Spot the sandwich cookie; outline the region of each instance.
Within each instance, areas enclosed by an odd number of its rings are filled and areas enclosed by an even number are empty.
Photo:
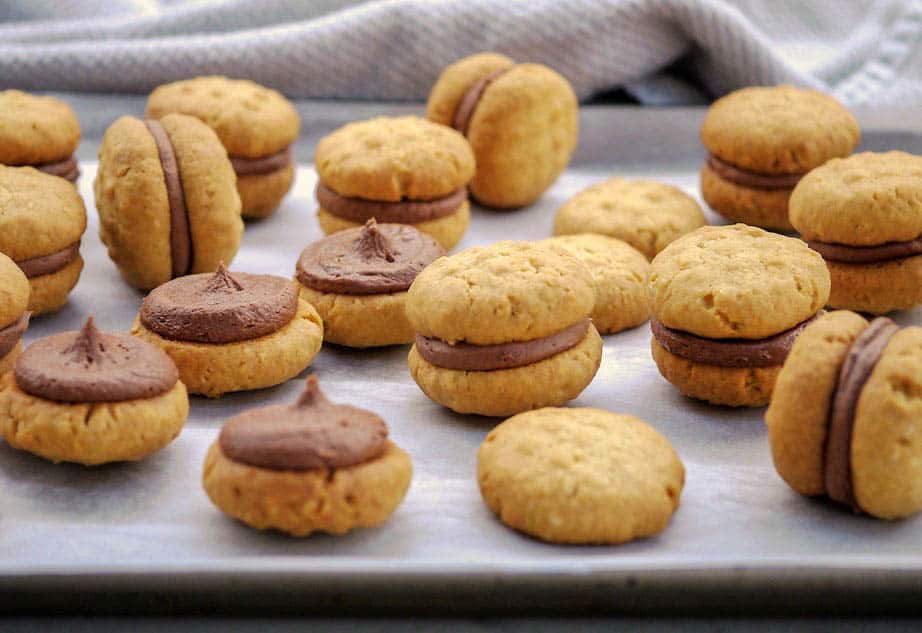
[[[408,116],[399,118],[381,117],[346,125],[320,140],[316,150],[315,161],[319,179],[316,191],[319,223],[325,233],[330,234],[346,229],[360,227],[372,217],[379,222],[409,224],[435,238],[448,251],[461,239],[470,223],[470,209],[467,197],[467,186],[474,174],[474,157],[469,144],[460,133],[417,117]]]
[[[40,339],[28,347],[16,361],[14,370],[0,377],[0,432],[11,447],[29,452],[54,462],[64,461],[92,465],[116,461],[134,461],[158,451],[178,436],[188,415],[189,406],[187,392],[171,359],[159,349],[130,336],[100,332],[90,317],[80,331],[65,332]]]
[[[797,340],[780,374],[766,417],[773,460],[779,475],[797,492],[811,496],[824,495],[855,510],[883,519],[899,519],[922,511],[922,402],[917,395],[922,392],[922,327],[900,328],[883,316],[868,322],[854,312],[834,311],[810,324]]]
[[[314,375],[307,379],[307,387],[295,403],[251,409],[235,416],[227,421],[205,458],[203,484],[210,499],[222,512],[256,529],[276,529],[294,536],[306,536],[315,531],[343,534],[357,527],[373,527],[383,524],[398,507],[407,492],[412,476],[412,465],[409,455],[388,439],[387,425],[377,414],[353,406],[330,402],[320,390]]]
[[[712,209],[732,220],[765,228],[789,231],[793,228],[788,216],[788,204],[793,188],[806,173],[832,159],[848,156],[859,142],[860,130],[854,117],[832,97],[816,91],[787,86],[742,88],[719,99],[708,110],[701,132],[701,137],[709,155],[699,175],[702,197]]]
[[[62,178],[72,183],[77,182],[80,172],[74,153],[79,145],[81,134],[78,120],[72,109],[64,102],[54,97],[34,95],[16,90],[0,90],[0,165],[17,166],[30,166],[45,173]]]
[[[100,237],[125,280],[138,289],[149,290],[173,278],[194,273],[214,272],[221,261],[230,262],[237,251],[243,230],[240,214],[240,199],[235,187],[235,175],[226,152],[214,132],[198,119],[180,114],[170,114],[159,120],[142,120],[126,116],[117,120],[105,133],[99,154],[99,166],[94,188],[100,223]]]
[[[591,186],[572,197],[558,210],[554,223],[553,235],[568,235],[584,233],[595,233],[623,240],[651,259],[675,239],[706,224],[705,218],[697,202],[677,187],[651,180],[630,180],[614,177]]]
[[[0,251],[14,260],[28,279],[31,287],[28,310],[35,316],[58,310],[66,303],[70,292],[78,282],[84,263],[79,251],[80,242],[87,223],[85,207],[75,187],[64,180],[28,167],[17,168],[0,166]]]
[[[407,316],[417,335],[407,361],[413,378],[429,398],[457,412],[504,417],[531,409],[562,404],[577,397],[595,376],[601,361],[602,341],[590,318],[594,303],[593,277],[581,262],[559,246],[506,241],[487,247],[473,247],[453,256],[438,259],[421,272],[411,286],[406,301]]]
[[[156,288],[145,298],[130,333],[164,350],[175,362],[181,378],[191,393],[216,398],[227,392],[258,389],[279,384],[297,375],[311,363],[320,349],[323,336],[322,321],[314,308],[299,298],[297,283],[278,276],[228,272],[222,262],[216,272],[181,277]]]
[[[755,227],[740,224],[720,227],[704,227],[670,244],[652,261],[653,313],[651,320],[653,357],[662,375],[685,395],[717,404],[733,406],[763,406],[769,402],[774,383],[795,338],[826,304],[831,283],[821,257],[800,240],[770,233]]]
[[[30,287],[28,280],[19,267],[8,257],[0,252],[0,376],[12,368],[22,349],[22,337],[28,327],[30,315],[27,309],[29,301]]]
[[[510,58],[493,53],[481,53],[459,60],[445,69],[430,92],[426,114],[431,121],[456,129],[469,140],[476,157],[477,170],[470,187],[472,195],[484,205],[499,208],[513,208],[527,205],[538,199],[554,182],[569,162],[578,140],[578,102],[572,87],[564,77],[547,66],[528,63],[517,64]]]
[[[834,160],[808,174],[797,187],[791,198],[791,220],[805,241],[825,259],[832,281],[829,305],[835,308],[844,308],[875,314],[910,308],[922,302],[922,157],[894,151],[885,153],[860,153],[843,160]]]
[[[405,303],[408,289],[421,270],[444,254],[444,250],[434,238],[408,225],[396,224],[378,224],[373,217],[363,227],[344,230],[313,243],[302,252],[296,266],[296,277],[300,285],[300,297],[317,310],[323,320],[324,341],[358,348],[413,343],[415,333],[406,316]]]
[[[198,118],[214,130],[226,150],[237,177],[237,188],[241,201],[243,217],[249,219],[266,217],[276,209],[293,184],[295,165],[291,146],[298,137],[300,118],[292,104],[280,93],[248,80],[235,80],[220,76],[206,76],[161,85],[152,92],[148,99],[145,117],[159,119],[170,113],[180,113]]]
[[[587,544],[617,544],[654,535],[664,530],[677,507],[684,482],[684,467],[669,441],[652,427],[636,417],[590,408],[544,408],[513,416],[496,427],[487,435],[478,452],[477,478],[483,500],[505,525],[539,539],[554,543]]]

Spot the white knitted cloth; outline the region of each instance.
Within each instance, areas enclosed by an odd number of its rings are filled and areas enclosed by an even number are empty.
[[[847,103],[915,103],[922,97],[922,0],[813,0],[739,0],[735,3],[719,0],[382,0],[351,6],[343,0],[221,0],[205,2],[134,0],[55,2],[48,0],[8,0],[0,5],[0,19],[15,20],[0,23],[0,87],[46,90],[144,93],[161,83],[200,74],[215,73],[252,78],[295,97],[383,100],[423,100],[442,67],[458,58],[482,50],[497,50],[518,59],[546,63],[568,77],[581,98],[623,86],[645,103],[694,102],[744,85],[789,82],[825,88]],[[44,15],[65,16],[68,20],[33,20]]]

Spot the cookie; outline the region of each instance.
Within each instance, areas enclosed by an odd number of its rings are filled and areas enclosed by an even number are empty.
[[[297,286],[293,281],[277,276],[230,272],[221,264],[216,273],[191,275],[170,281],[152,291],[144,300],[130,333],[164,350],[175,362],[181,378],[191,393],[216,398],[228,392],[259,389],[280,384],[297,375],[311,363],[320,349],[323,336],[322,321],[314,308],[299,298]]]
[[[14,260],[29,280],[31,288],[28,310],[36,316],[58,310],[66,303],[70,292],[77,283],[84,263],[79,251],[81,238],[86,228],[87,217],[84,205],[75,187],[63,179],[39,171],[30,167],[13,168],[0,165],[0,251]]]
[[[0,377],[0,432],[11,447],[29,452],[54,462],[68,461],[87,465],[138,460],[163,448],[179,434],[187,417],[189,408],[187,393],[170,358],[158,349],[130,336],[100,332],[90,317],[79,332],[65,332],[40,339],[28,347],[16,361],[14,369]]]
[[[593,324],[601,334],[610,334],[640,325],[648,319],[650,314],[651,294],[649,286],[650,263],[640,252],[623,241],[602,235],[586,233],[549,238],[543,242],[561,247],[581,261],[589,271],[592,277],[595,296],[595,302],[591,316]]]
[[[362,228],[348,229],[315,242],[302,251],[296,266],[301,298],[316,308],[323,321],[324,341],[360,348],[412,343],[415,334],[405,314],[405,303],[407,291],[418,273],[433,261],[444,254],[444,250],[434,238],[408,225],[396,224],[379,224],[372,218]]]
[[[45,173],[62,178],[72,183],[76,183],[80,172],[74,153],[79,145],[81,134],[78,120],[72,109],[64,102],[54,97],[34,95],[16,90],[0,90],[0,165],[17,166],[30,166]]]
[[[211,501],[224,513],[256,529],[276,529],[294,536],[306,536],[316,531],[343,534],[357,527],[373,527],[383,524],[398,507],[405,495],[412,477],[412,465],[409,455],[388,439],[386,423],[377,414],[352,406],[330,402],[319,389],[316,376],[307,379],[307,387],[295,403],[250,409],[227,421],[205,458],[203,484]]]
[[[149,290],[173,278],[188,274],[214,272],[221,261],[230,262],[237,251],[244,230],[240,214],[240,199],[235,186],[235,175],[227,154],[214,132],[199,120],[182,114],[170,114],[158,121],[121,117],[105,133],[99,154],[99,165],[94,188],[100,223],[100,237],[124,279],[138,289]]]
[[[426,114],[431,121],[456,129],[469,140],[476,159],[477,171],[470,185],[471,194],[482,204],[497,208],[513,208],[527,205],[538,199],[554,182],[570,161],[578,141],[578,102],[572,87],[562,75],[542,64],[518,63],[507,57],[493,53],[481,53],[459,60],[445,69],[430,92]]]
[[[915,394],[922,393],[922,327],[901,328],[882,316],[869,323],[856,313],[836,310],[810,324],[796,341],[781,372],[766,417],[773,460],[779,475],[797,492],[811,496],[824,495],[855,510],[883,519],[897,519],[918,513],[922,507],[922,404]]]
[[[652,180],[630,180],[614,177],[591,186],[572,197],[558,210],[554,223],[553,235],[567,235],[585,233],[596,233],[623,240],[651,259],[675,239],[707,224],[699,204],[679,188]]]
[[[447,251],[461,239],[469,224],[469,208],[467,186],[474,173],[474,158],[469,144],[458,132],[414,116],[402,117],[380,117],[345,125],[322,139],[316,149],[315,162],[319,180],[316,190],[319,226],[328,234],[351,228],[359,228],[373,217],[379,222],[408,224],[436,238]]]
[[[162,85],[155,89],[148,98],[145,116],[157,120],[168,114],[179,113],[198,118],[214,130],[226,150],[237,177],[237,186],[244,218],[261,218],[270,215],[278,206],[291,187],[294,179],[295,167],[291,146],[298,137],[300,118],[292,104],[280,93],[248,80],[235,80],[220,76],[205,76]]]
[[[0,253],[0,376],[12,368],[22,349],[22,337],[28,327],[30,315],[27,309],[30,295],[30,285],[25,275],[12,259]]]
[[[601,339],[590,318],[595,300],[592,276],[581,262],[560,247],[533,243],[504,241],[488,247],[471,247],[454,256],[440,258],[424,269],[411,285],[406,301],[406,314],[416,334],[408,359],[411,375],[427,396],[454,411],[492,416],[505,416],[540,407],[560,405],[577,397],[592,380],[601,362]]]
[[[794,340],[808,322],[815,318],[829,297],[830,280],[822,258],[798,239],[772,234],[758,228],[739,224],[719,227],[703,227],[672,243],[652,261],[653,315],[651,319],[653,357],[662,375],[685,395],[717,404],[736,406],[761,406],[767,404],[775,381]]]
[[[808,174],[798,185],[791,198],[791,221],[810,246],[825,258],[832,281],[829,306],[876,314],[909,308],[922,303],[922,157],[894,151],[885,153],[860,153],[845,159],[832,160]]]
[[[806,173],[832,159],[849,156],[859,141],[860,131],[855,118],[832,97],[816,91],[787,86],[743,88],[718,99],[709,109],[701,130],[701,138],[709,154],[701,173],[700,185],[703,198],[712,209],[732,220],[766,228],[789,231],[793,228],[788,216],[788,202],[794,187]]]
[[[684,482],[684,467],[669,441],[652,427],[636,417],[590,408],[544,408],[513,416],[499,425],[487,435],[478,452],[477,477],[482,497],[488,507],[508,526],[544,541],[574,544],[618,544],[657,534],[664,530],[677,507]]]

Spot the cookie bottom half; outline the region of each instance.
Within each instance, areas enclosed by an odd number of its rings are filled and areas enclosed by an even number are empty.
[[[431,235],[447,252],[461,240],[470,223],[470,203],[466,200],[457,212],[432,220],[417,223],[409,224],[422,232]],[[327,235],[348,229],[360,228],[363,224],[352,222],[331,214],[322,208],[318,208],[318,220],[322,230]]]
[[[323,321],[323,335],[325,341],[354,348],[361,348],[407,344],[413,342],[415,336],[414,331],[405,314],[405,303],[407,292],[388,293],[369,295],[349,295],[321,292],[299,284],[300,297],[315,308]]]
[[[687,396],[719,405],[757,407],[768,405],[775,382],[782,366],[743,368],[731,368],[694,362],[671,353],[659,344],[655,339],[651,339],[652,355],[662,376]]]
[[[67,303],[69,294],[76,285],[78,281],[84,265],[83,258],[79,254],[75,259],[61,269],[54,272],[29,279],[31,290],[28,309],[35,316],[57,311]]]
[[[323,328],[321,319],[314,308],[303,300],[299,300],[296,314],[289,323],[273,333],[254,339],[224,344],[212,344],[170,340],[162,337],[143,326],[137,317],[132,325],[131,334],[163,349],[177,365],[181,379],[186,385],[190,393],[216,398],[228,392],[259,389],[276,385],[288,380],[308,367],[319,351],[323,340]]]
[[[759,189],[747,187],[725,180],[706,165],[700,171],[700,185],[702,197],[711,208],[730,220],[773,230],[794,231],[788,217],[788,204],[792,189]]]
[[[151,398],[114,402],[86,403],[69,403],[57,402],[30,395],[19,388],[11,371],[0,377],[0,432],[11,447],[29,452],[54,462],[66,461],[89,465],[118,461],[134,461],[160,450],[178,436],[188,415],[189,405],[186,388],[180,380],[169,392]]]
[[[533,409],[549,406],[559,406],[577,397],[591,382],[600,366],[602,351],[602,340],[595,328],[591,325],[586,336],[574,347],[532,364],[516,368],[487,371],[468,371],[442,368],[431,364],[420,356],[415,345],[411,348],[408,359],[411,375],[425,394],[434,401],[459,413],[470,413],[487,416],[507,416]]]
[[[412,464],[409,455],[389,440],[382,455],[370,461],[344,468],[301,471],[267,469],[233,461],[224,454],[216,441],[206,455],[203,474],[203,486],[210,499],[222,512],[256,529],[276,529],[295,536],[305,536],[315,531],[343,534],[356,527],[373,527],[384,523],[398,507],[407,492],[412,476]]]
[[[280,169],[264,174],[260,174],[237,176],[237,187],[241,202],[241,214],[244,219],[259,219],[271,215],[277,208],[293,184],[295,175],[295,168],[293,163]]]
[[[900,259],[875,263],[849,263],[830,261],[826,262],[831,277],[831,289],[828,304],[831,307],[875,314],[882,314],[896,310],[907,309],[922,303],[922,254]]]

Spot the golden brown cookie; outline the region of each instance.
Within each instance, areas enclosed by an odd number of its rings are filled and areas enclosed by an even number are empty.
[[[65,305],[69,294],[78,281],[83,265],[79,252],[81,238],[86,228],[87,217],[83,202],[75,188],[64,180],[41,172],[30,167],[13,168],[0,165],[0,251],[13,259],[29,279],[32,288],[29,309],[35,316],[54,311]]]
[[[29,166],[75,183],[79,175],[77,162],[73,155],[79,144],[81,135],[78,120],[72,109],[64,102],[54,97],[34,95],[16,90],[0,90],[0,164],[14,166]]]
[[[482,497],[489,508],[508,526],[540,539],[554,543],[617,544],[656,534],[664,530],[677,507],[684,482],[684,467],[669,441],[653,428],[636,417],[590,408],[544,408],[511,417],[489,433],[478,451],[477,477]]]
[[[432,89],[427,106],[428,119],[461,131],[471,143],[477,162],[477,172],[471,184],[471,193],[482,204],[499,208],[521,207],[535,201],[557,178],[569,162],[577,143],[578,133],[578,102],[570,83],[557,72],[540,64],[517,64],[510,59],[493,53],[482,53],[459,60],[445,69]]]
[[[614,177],[589,187],[568,200],[558,211],[554,223],[554,235],[566,235],[584,233],[596,233],[623,240],[651,259],[670,243],[679,237],[706,224],[704,216],[697,202],[677,187],[652,180],[630,180]]]
[[[0,253],[0,376],[11,369],[22,348],[21,338],[28,326],[29,316],[27,309],[30,298],[30,284],[24,274],[12,259]]]

